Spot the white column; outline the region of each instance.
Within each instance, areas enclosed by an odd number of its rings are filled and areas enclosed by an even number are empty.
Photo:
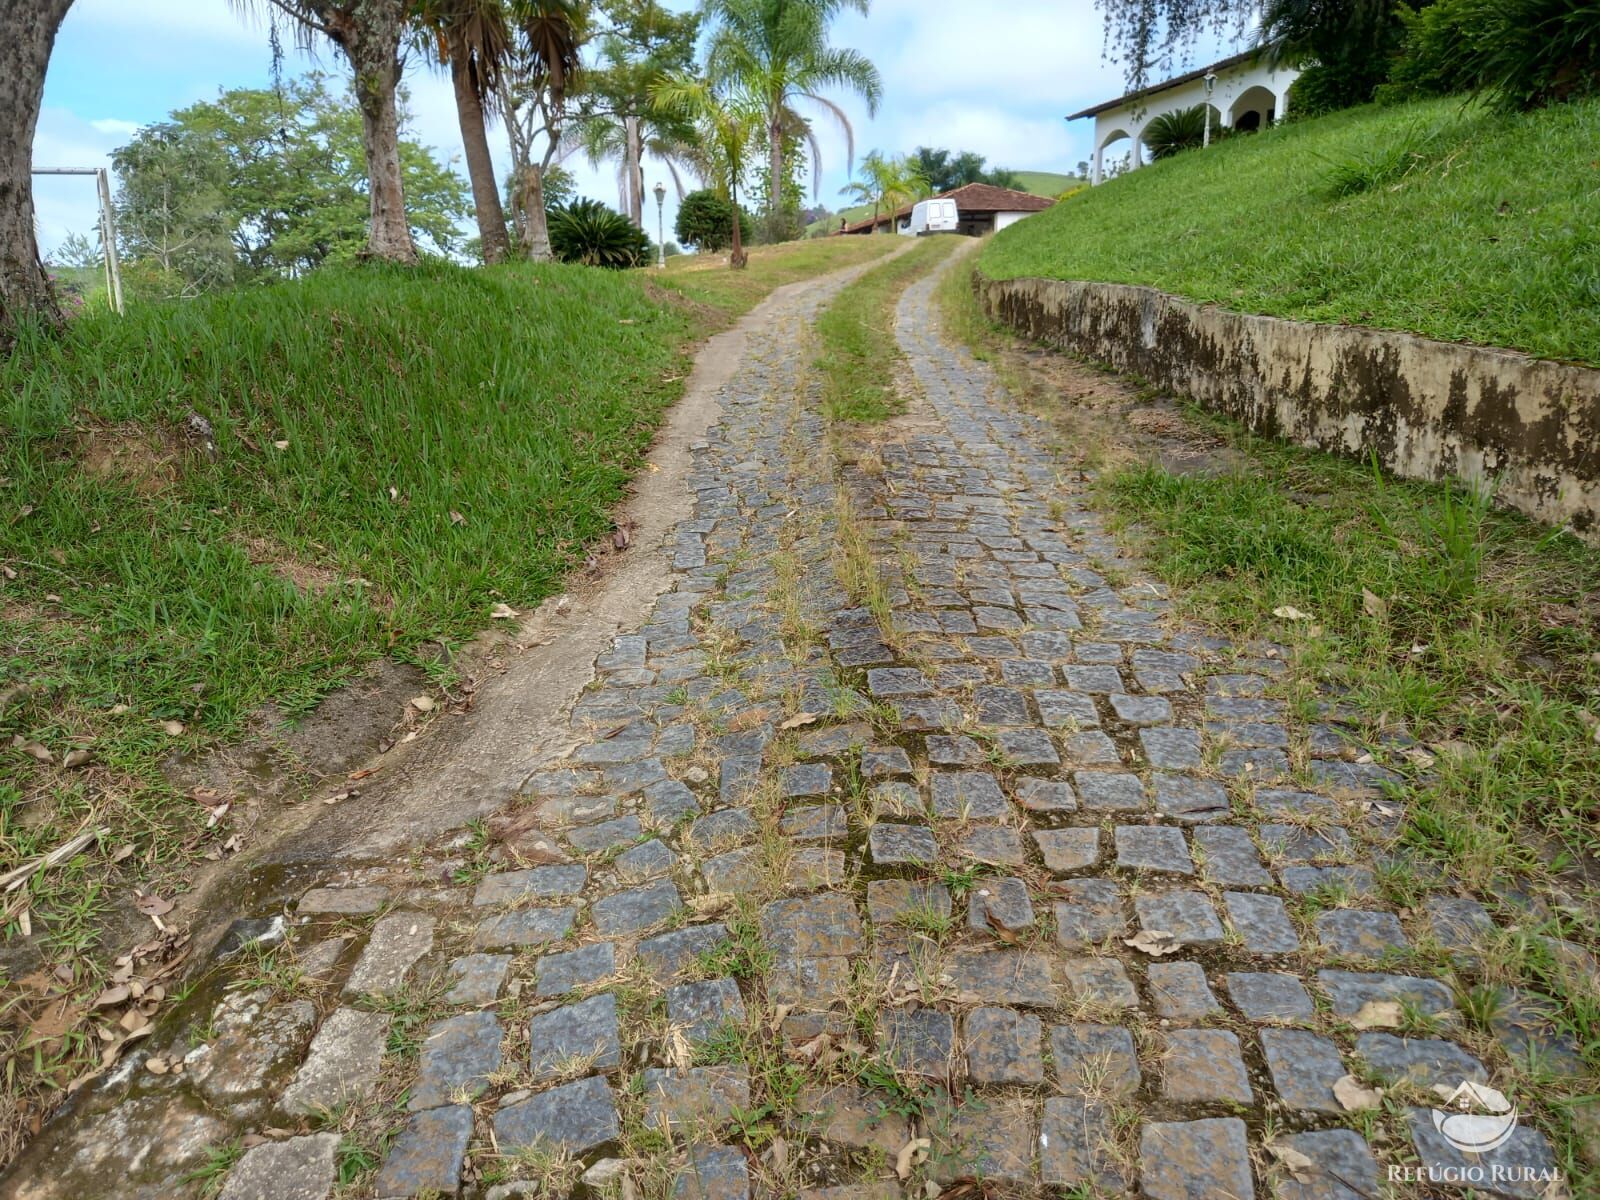
[[[1091,184],[1096,187],[1103,182],[1103,145],[1097,144],[1093,154],[1091,178]]]

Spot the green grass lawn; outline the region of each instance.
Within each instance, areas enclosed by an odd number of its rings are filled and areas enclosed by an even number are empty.
[[[991,278],[1035,276],[1141,284],[1240,310],[1312,320],[1407,330],[1441,339],[1510,347],[1545,357],[1600,365],[1600,100],[1572,103],[1529,114],[1500,115],[1450,99],[1387,108],[1369,107],[1277,127],[1258,135],[1241,136],[1132,171],[995,236],[979,266]]]
[[[848,237],[808,239],[748,249],[749,263],[743,271],[728,270],[726,253],[711,255],[682,255],[669,258],[664,271],[649,272],[650,279],[691,299],[732,315],[744,312],[776,288],[822,273],[867,261],[887,253],[897,246],[896,238]]]

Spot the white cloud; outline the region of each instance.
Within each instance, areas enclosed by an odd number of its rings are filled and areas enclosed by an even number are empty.
[[[87,122],[97,131],[103,133],[131,137],[140,127],[137,123],[117,118],[100,118]]]

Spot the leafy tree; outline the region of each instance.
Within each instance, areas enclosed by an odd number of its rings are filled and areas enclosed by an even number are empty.
[[[104,257],[97,240],[92,241],[83,234],[74,232],[68,234],[49,256],[49,262],[56,266],[78,269],[92,269],[101,266]]]
[[[749,152],[765,116],[761,100],[734,84],[701,79],[683,74],[664,78],[651,89],[652,108],[672,120],[683,122],[694,128],[704,175],[714,189],[729,199],[732,215],[730,223],[730,269],[746,267],[739,196],[747,177]]]
[[[1293,62],[1305,68],[1296,98],[1304,103],[1307,114],[1330,111],[1368,102],[1388,75],[1405,36],[1407,16],[1427,0],[1263,0],[1260,38],[1274,60]]]
[[[131,261],[146,261],[176,286],[162,291],[191,295],[228,285],[234,278],[238,260],[232,235],[238,222],[228,191],[230,176],[228,149],[206,131],[189,124],[163,123],[141,128],[130,142],[113,152],[113,166],[118,179],[117,222],[121,254]]]
[[[1008,168],[996,168],[987,172],[981,181],[1000,187],[1015,190],[1024,190],[1021,176],[1015,171]]]
[[[847,8],[865,14],[870,0],[703,0],[711,30],[708,70],[714,80],[733,83],[757,99],[762,107],[768,163],[767,209],[774,223],[782,219],[786,147],[803,140],[811,149],[814,179],[821,175],[820,151],[809,120],[796,107],[803,100],[829,114],[845,134],[851,167],[854,156],[853,130],[841,107],[821,94],[826,90],[843,88],[865,99],[869,115],[875,115],[882,97],[882,82],[876,67],[858,51],[830,46],[827,33],[834,17]]]
[[[513,224],[517,242],[526,256],[538,262],[551,258],[543,194],[544,180],[561,148],[567,120],[567,97],[579,78],[582,48],[590,35],[591,6],[588,0],[511,0],[514,36],[510,56],[499,76],[499,111],[506,126],[512,161]]]
[[[693,128],[650,105],[651,89],[670,75],[688,73],[693,65],[694,47],[701,23],[698,12],[672,13],[655,0],[606,0],[605,11],[611,25],[598,37],[593,68],[586,73],[566,149],[582,150],[592,165],[616,161],[620,209],[642,228],[644,204],[643,156],[648,153],[661,160],[672,176],[680,198],[685,194],[681,173],[691,165]]]
[[[717,252],[729,247],[732,239],[733,209],[727,198],[710,189],[689,193],[680,204],[675,225],[675,235],[680,243],[693,246],[702,252]],[[753,236],[748,214],[740,213],[741,237],[746,241]]]
[[[398,90],[401,74],[400,45],[408,23],[411,0],[232,0],[236,5],[248,9],[267,6],[291,17],[302,44],[310,46],[320,34],[335,44],[349,61],[353,71],[353,90],[361,116],[361,144],[366,161],[370,217],[365,255],[412,265],[418,257],[407,219],[401,146]]]
[[[450,74],[472,193],[483,261],[492,264],[503,260],[509,252],[509,240],[488,142],[485,114],[497,98],[501,73],[509,59],[513,44],[504,0],[417,0],[415,14],[420,40],[433,59],[444,66]]]
[[[861,163],[860,176],[840,190],[856,202],[873,205],[873,223],[870,232],[876,233],[879,214],[883,211],[893,213],[908,200],[931,194],[931,186],[914,161],[903,158],[887,158],[875,150],[868,153]]]
[[[624,216],[591,199],[579,199],[564,207],[552,210],[549,221],[549,231],[552,250],[558,261],[618,269],[636,266],[647,258],[650,243],[646,235]]]
[[[924,177],[935,194],[945,192],[972,183],[985,181],[985,158],[969,150],[953,154],[948,150],[919,146],[912,152],[911,163]]]
[[[172,113],[167,123],[142,130],[114,156],[124,248],[130,258],[153,257],[195,286],[214,286],[226,278],[297,276],[329,262],[353,260],[365,252],[369,211],[361,116],[349,103],[329,91],[325,77],[314,73],[289,82],[282,92],[238,88]],[[455,250],[461,239],[456,225],[469,212],[466,190],[460,179],[417,143],[396,138],[405,192],[410,197],[408,241],[421,240],[441,254]],[[231,276],[216,267],[217,233],[226,231],[234,264]],[[405,112],[397,101],[396,119],[404,122]]]
[[[0,3],[0,352],[8,348],[17,320],[30,316],[56,327],[64,320],[38,252],[31,177],[33,140],[49,59],[56,34],[72,0],[36,0],[30,3]]]

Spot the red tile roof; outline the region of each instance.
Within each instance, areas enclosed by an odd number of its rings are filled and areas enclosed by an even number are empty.
[[[956,199],[958,211],[961,215],[1003,212],[1038,212],[1051,207],[1054,202],[1050,198],[984,183],[973,183],[939,194],[936,198]],[[875,223],[893,223],[899,218],[910,214],[914,205],[909,204],[902,207],[893,214],[880,214]],[[841,232],[851,233],[872,227],[875,222],[869,217],[845,227]]]

